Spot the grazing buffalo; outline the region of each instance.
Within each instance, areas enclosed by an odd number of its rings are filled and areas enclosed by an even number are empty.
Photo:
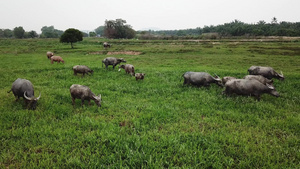
[[[110,49],[111,45],[107,42],[104,42],[103,45],[104,48],[106,49],[108,46]]]
[[[30,109],[35,110],[36,108],[37,102],[40,98],[41,96],[41,92],[40,94],[36,99],[34,96],[34,89],[32,84],[29,80],[18,78],[13,82],[12,87],[10,91],[8,91],[8,93],[12,91],[15,97],[16,97],[16,101],[21,97],[25,98],[24,99],[24,101],[27,106],[27,108],[32,108]]]
[[[247,76],[243,77],[243,79],[253,80],[257,80],[263,84],[265,85],[268,84],[272,86],[273,86],[273,80],[270,80],[264,77],[265,76],[257,75],[245,75]]]
[[[125,64],[127,65],[120,65],[119,67],[119,71],[121,67],[122,68],[125,70],[125,73],[130,74],[133,76],[135,75],[135,71],[134,66],[130,64]]]
[[[74,67],[72,68],[74,72],[74,75],[77,75],[77,73],[82,73],[83,75],[84,77],[84,75],[89,73],[93,74],[93,70],[92,70],[86,66],[84,65],[74,65],[76,66],[72,66]]]
[[[268,67],[256,66],[251,66],[248,70],[249,74],[252,75],[260,75],[264,76],[264,77],[269,79],[276,78],[280,80],[284,80],[284,77],[282,73],[280,74],[276,72],[275,71],[272,67]]]
[[[54,54],[52,52],[48,51],[47,54],[47,58],[50,59]]]
[[[226,90],[222,93],[229,95],[234,93],[238,95],[242,95],[253,96],[259,101],[262,94],[267,93],[273,96],[279,97],[280,96],[273,86],[266,84],[268,85],[265,85],[260,82],[256,80],[242,79],[234,79],[229,81],[225,84]]]
[[[211,83],[215,83],[220,86],[224,86],[222,84],[222,80],[217,76],[218,77],[213,77],[209,74],[205,72],[187,72],[182,75],[184,78],[184,83],[182,84],[191,84],[199,87],[202,86],[210,86]]]
[[[144,79],[145,73],[136,73],[135,76],[136,80],[140,80],[138,79],[143,80]]]
[[[70,87],[70,91],[72,99],[72,104],[75,105],[75,99],[81,99],[81,106],[83,106],[84,102],[84,100],[88,100],[88,104],[90,105],[90,100],[94,100],[96,104],[100,107],[101,107],[101,94],[98,96],[91,92],[90,88],[86,86],[75,84],[74,84]]]
[[[60,62],[64,63],[64,59],[63,61],[62,57],[58,56],[53,56],[49,59],[51,59],[51,63],[52,65],[54,61],[55,62],[60,63]]]
[[[229,81],[229,80],[236,79],[237,79],[237,78],[229,76],[226,76],[222,78],[222,84],[225,85],[225,83]]]
[[[113,70],[114,69],[116,65],[120,64],[122,62],[126,63],[126,61],[122,58],[109,57],[105,58],[102,62],[102,68],[103,66],[103,62],[105,65],[107,70],[108,66],[108,65],[112,65],[113,66]]]

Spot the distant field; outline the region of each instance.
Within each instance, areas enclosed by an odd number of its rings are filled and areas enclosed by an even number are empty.
[[[75,49],[71,49],[70,44],[61,44],[58,39],[34,39],[28,40],[0,39],[0,141],[0,168],[137,168],[170,168],[174,167],[195,168],[300,168],[300,40],[282,41],[241,41],[237,40],[203,41],[139,40],[112,40],[93,38],[88,38],[75,45]],[[277,98],[269,95],[262,95],[260,102],[251,97],[237,96],[228,97],[222,94],[223,89],[213,84],[207,88],[183,86],[182,74],[188,71],[201,71],[220,76],[233,76],[241,78],[247,74],[247,70],[251,65],[271,66],[277,71],[282,71],[285,77],[285,81],[274,80],[274,85],[281,96]],[[41,92],[41,97],[35,111],[25,109],[23,99],[16,102],[12,93],[7,93],[16,78],[25,78],[33,83],[36,96]],[[102,107],[98,109],[93,100],[91,107],[87,103],[81,108],[80,100],[76,100],[76,106],[73,108],[69,89],[72,84],[88,85],[95,94],[102,94]],[[137,81],[123,70],[119,73],[117,68],[105,70],[100,61],[109,56],[122,57],[129,63],[134,65],[137,72],[146,73],[144,81]],[[78,64],[89,66],[94,72],[92,76],[73,75],[72,67]],[[65,59],[65,64],[51,64],[46,55],[46,51],[51,51]],[[113,46],[106,50],[101,46],[104,41],[110,42]]]

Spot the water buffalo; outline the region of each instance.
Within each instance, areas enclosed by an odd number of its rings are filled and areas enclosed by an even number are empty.
[[[107,42],[104,42],[103,45],[104,48],[106,49],[108,46],[110,49],[111,45]]]
[[[84,102],[84,100],[88,100],[88,104],[90,105],[90,100],[94,100],[95,103],[100,107],[101,107],[101,94],[98,95],[100,96],[97,96],[93,93],[91,91],[89,87],[81,85],[75,84],[74,84],[70,87],[70,91],[72,99],[72,104],[75,105],[75,99],[81,99],[81,106],[83,106]]]
[[[140,80],[138,79],[143,80],[144,79],[145,73],[136,73],[135,76],[136,80]]]
[[[249,74],[252,75],[260,75],[264,76],[264,77],[269,79],[276,78],[280,80],[284,80],[284,77],[282,73],[280,74],[276,72],[275,71],[272,67],[268,67],[256,66],[251,66],[248,70]]]
[[[260,82],[256,80],[242,79],[235,79],[228,81],[225,85],[225,91],[222,93],[229,95],[234,93],[238,95],[243,95],[254,96],[259,102],[261,94],[267,93],[273,96],[279,97],[280,96],[273,86],[266,84],[268,85],[265,85]]]
[[[15,97],[16,97],[16,101],[21,97],[25,98],[24,99],[25,105],[27,105],[27,108],[32,108],[30,109],[35,110],[36,108],[37,102],[40,98],[41,96],[41,92],[40,94],[36,99],[34,96],[34,89],[32,84],[29,80],[18,78],[13,82],[12,87],[10,91],[8,91],[8,93],[12,91]]]
[[[55,62],[60,63],[60,62],[64,63],[64,59],[63,61],[62,57],[58,56],[53,56],[49,59],[51,59],[51,63],[52,65],[54,61]]]
[[[202,86],[210,86],[211,83],[215,83],[220,86],[224,86],[222,84],[222,80],[218,77],[213,77],[209,74],[205,72],[187,72],[182,75],[184,78],[184,83],[182,84],[191,84],[199,87]]]
[[[103,62],[105,65],[107,70],[108,66],[108,65],[112,65],[113,66],[113,70],[114,69],[116,65],[120,64],[122,62],[126,63],[126,61],[122,58],[109,57],[105,58],[102,62],[102,68],[103,66]]]
[[[82,73],[83,75],[84,77],[84,75],[89,73],[93,74],[93,70],[92,70],[86,66],[84,65],[74,65],[76,66],[72,66],[74,67],[72,68],[74,72],[74,75],[77,75],[77,73]]]
[[[130,64],[125,64],[127,65],[120,65],[119,67],[119,71],[121,67],[122,68],[125,70],[125,73],[130,74],[133,76],[135,75],[135,71],[134,66]]]
[[[245,75],[247,76],[243,77],[243,79],[253,80],[257,80],[263,84],[265,85],[268,84],[272,86],[273,86],[273,80],[270,80],[264,77],[265,76],[257,75]]]
[[[226,76],[222,78],[222,84],[225,85],[225,83],[229,81],[229,80],[236,79],[237,79],[237,78],[229,76]]]
[[[47,58],[50,59],[54,54],[51,52],[49,51],[45,54],[47,54]]]

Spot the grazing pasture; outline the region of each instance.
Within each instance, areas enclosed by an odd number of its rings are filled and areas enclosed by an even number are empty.
[[[137,168],[167,168],[171,167],[198,168],[300,168],[300,41],[270,41],[266,42],[230,40],[215,41],[127,40],[113,40],[93,38],[88,38],[75,44],[72,50],[68,44],[61,44],[58,39],[32,39],[28,40],[0,39],[0,154],[0,168],[7,168]],[[252,97],[223,95],[224,88],[214,85],[199,88],[191,86],[184,86],[182,75],[188,71],[214,73],[221,77],[230,76],[241,78],[248,74],[247,69],[252,65],[271,66],[277,71],[282,71],[285,77],[284,81],[274,80],[274,86],[280,94],[279,98],[264,94],[259,101]],[[41,91],[41,97],[35,110],[27,110],[22,99],[16,102],[12,93],[7,93],[17,78],[23,78],[31,81],[37,96]],[[81,101],[77,98],[73,107],[69,88],[73,83],[87,86],[96,94],[101,94],[102,100],[100,109],[92,100],[90,107],[87,103],[81,107]],[[145,79],[137,82],[134,77],[109,66],[107,70],[102,65],[102,60],[112,54],[114,57],[126,59],[127,63],[135,66],[135,72],[146,73]],[[75,76],[72,69],[73,65],[86,65],[95,72],[91,76]],[[48,50],[64,59],[64,64],[51,63],[45,54]],[[105,50],[103,44],[106,41],[113,45]]]

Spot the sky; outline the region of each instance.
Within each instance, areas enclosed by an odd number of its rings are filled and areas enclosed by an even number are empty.
[[[12,0],[0,0],[0,29],[9,29],[13,30],[16,27],[22,26],[26,32],[33,30],[40,34],[42,26],[52,26],[56,29],[64,31],[69,28],[92,31],[99,26],[103,26],[106,20],[122,19],[127,21],[127,24],[131,25],[134,30],[147,30],[151,29],[168,30],[174,30],[194,28],[214,25],[214,26],[238,20],[247,23],[256,23],[263,20],[269,24],[275,16],[279,22],[283,21],[292,22],[300,22],[300,0],[206,0],[104,0]]]

